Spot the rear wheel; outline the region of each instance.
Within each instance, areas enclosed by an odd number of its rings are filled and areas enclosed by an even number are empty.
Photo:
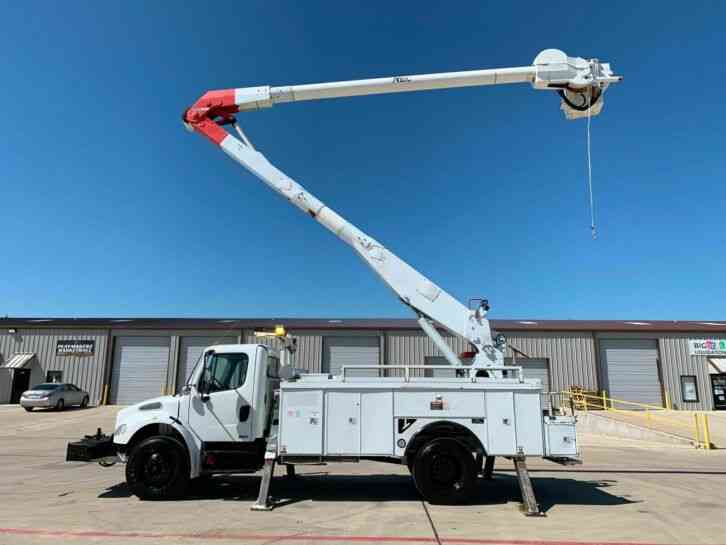
[[[81,408],[83,409],[87,408],[89,403],[89,399],[88,396],[85,396],[82,401],[80,405]]]
[[[132,449],[126,465],[126,480],[133,493],[142,500],[160,500],[177,499],[183,497],[186,492],[189,482],[189,464],[184,446],[174,438],[163,436],[153,436],[142,441]]]
[[[473,455],[458,441],[448,438],[433,439],[423,446],[417,454],[413,466],[413,474],[415,485],[423,497],[430,502],[436,504],[460,504],[471,500],[476,487],[476,466]]]
[[[56,404],[55,407],[56,410],[60,411],[64,410],[65,406],[64,401],[63,399],[59,399]]]
[[[24,407],[25,410],[29,412],[31,412],[33,409],[33,407]]]

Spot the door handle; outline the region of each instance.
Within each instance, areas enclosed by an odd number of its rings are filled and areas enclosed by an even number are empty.
[[[246,422],[249,417],[250,411],[250,407],[249,405],[245,405],[239,408],[239,421],[242,422]]]
[[[350,424],[356,424],[356,418],[354,417],[349,417],[349,419],[348,419]]]

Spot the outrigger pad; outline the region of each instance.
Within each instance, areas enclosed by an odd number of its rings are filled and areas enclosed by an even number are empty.
[[[100,428],[95,435],[87,435],[79,441],[68,443],[66,457],[66,461],[73,461],[92,462],[103,458],[115,456],[116,452],[113,443],[113,435],[106,435],[102,434]]]

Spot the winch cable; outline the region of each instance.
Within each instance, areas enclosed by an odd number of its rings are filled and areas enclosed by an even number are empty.
[[[586,130],[587,163],[588,188],[591,225],[591,233],[593,241],[597,238],[597,234],[595,222],[595,217],[593,197],[592,172],[591,149],[591,118],[592,96],[592,87],[588,87],[588,110]]]

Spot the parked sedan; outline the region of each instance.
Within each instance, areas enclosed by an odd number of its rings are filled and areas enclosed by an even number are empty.
[[[85,409],[89,403],[89,396],[87,392],[80,389],[73,384],[63,383],[44,383],[36,386],[22,394],[20,401],[20,405],[27,411],[32,411],[34,407],[53,408],[57,410],[62,410],[68,406],[77,405]]]

